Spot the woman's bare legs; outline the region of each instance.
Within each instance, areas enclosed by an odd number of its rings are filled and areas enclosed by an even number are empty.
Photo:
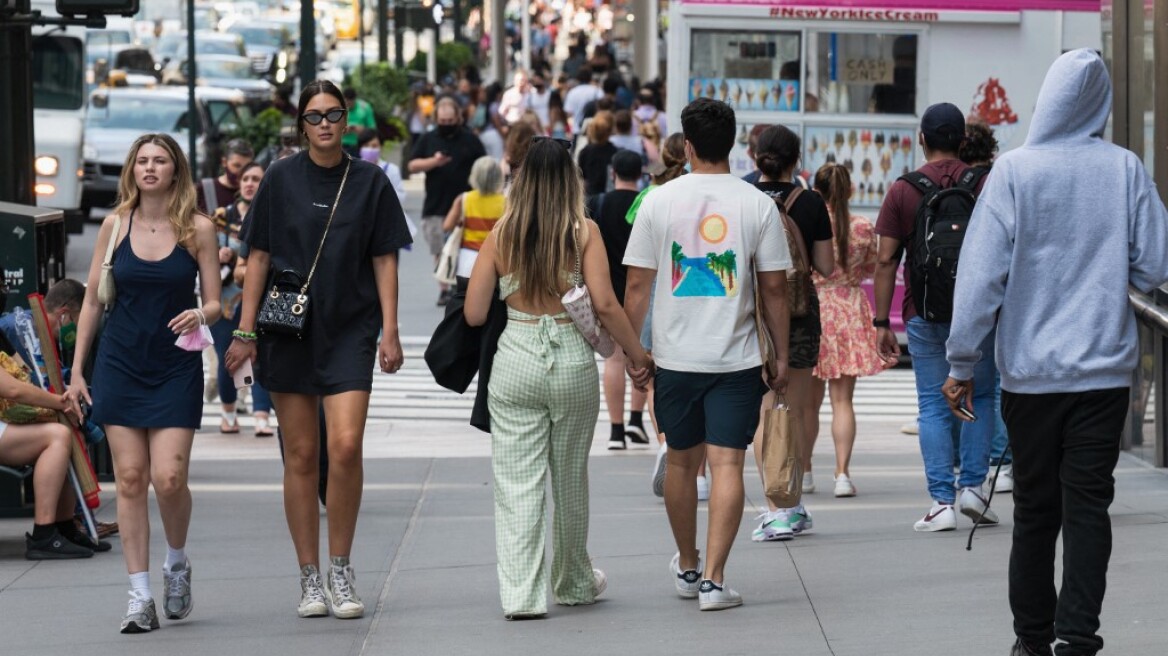
[[[299,566],[311,565],[319,567],[319,526],[320,522],[317,497],[319,481],[319,399],[315,396],[272,392],[273,403],[282,430],[284,449],[284,502],[286,518],[298,561]]]
[[[856,436],[856,423],[853,404],[854,391],[856,382],[856,377],[845,376],[829,382],[832,411],[832,433],[836,459],[835,476],[844,475],[850,476],[849,470],[850,460]]]
[[[148,489],[151,482],[151,452],[146,429],[107,425],[105,430],[110,447],[115,472],[119,531],[128,574],[149,572],[149,544],[150,530],[148,508]]]
[[[33,482],[35,495],[34,522],[40,525],[50,525],[72,515],[72,507],[67,508],[67,515],[62,516],[61,510],[65,500],[62,491],[66,485],[70,456],[72,434],[66,426],[56,423],[40,423],[42,424],[9,425],[0,439],[0,463],[15,465],[34,465]]]
[[[370,397],[368,392],[354,391],[323,397],[327,429],[329,462],[326,504],[328,513],[329,555],[349,557],[353,543],[363,487],[363,438]]]

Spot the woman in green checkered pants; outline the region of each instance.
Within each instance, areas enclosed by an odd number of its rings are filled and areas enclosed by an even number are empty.
[[[591,604],[604,589],[607,581],[602,571],[593,569],[587,550],[588,508],[587,459],[599,410],[599,383],[594,353],[565,312],[559,298],[571,287],[578,262],[599,318],[629,356],[630,375],[642,390],[652,374],[652,363],[612,292],[605,250],[596,225],[585,218],[582,186],[579,171],[565,148],[553,139],[536,139],[527,155],[508,198],[506,212],[480,250],[469,285],[464,312],[471,326],[484,324],[497,282],[508,309],[508,322],[498,346],[489,383],[498,568],[502,606],[506,619],[538,618],[546,615],[545,517],[546,513],[545,480],[550,470],[554,503],[552,585],[555,602],[562,605]]]

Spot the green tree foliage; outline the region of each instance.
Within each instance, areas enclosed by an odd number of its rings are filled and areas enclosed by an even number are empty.
[[[477,63],[473,51],[467,44],[460,42],[445,42],[438,44],[436,52],[436,74],[439,79],[449,75],[456,75],[460,69],[468,65],[473,65]],[[414,71],[423,72],[427,71],[427,52],[419,50],[409,64],[409,69]]]
[[[409,79],[406,71],[396,68],[385,62],[372,62],[354,70],[349,83],[356,91],[358,96],[371,104],[377,121],[379,137],[386,143],[402,141],[408,138],[408,129],[398,115],[409,99]]]
[[[257,152],[278,143],[280,131],[286,116],[277,109],[269,107],[253,117],[250,121],[246,121],[230,133],[230,138],[239,138],[245,140]]]

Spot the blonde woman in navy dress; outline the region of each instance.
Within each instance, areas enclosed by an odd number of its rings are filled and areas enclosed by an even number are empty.
[[[142,633],[160,627],[149,583],[149,540],[148,487],[153,484],[169,549],[164,564],[164,613],[168,619],[183,619],[192,611],[191,564],[184,552],[192,509],[191,493],[187,484],[191,446],[202,417],[202,354],[178,348],[176,339],[220,318],[220,277],[215,227],[209,218],[197,212],[189,164],[175,140],[164,133],[139,136],[129,150],[119,182],[119,204],[101,226],[91,264],[85,298],[79,319],[71,387],[66,395],[75,408],[82,400],[93,405],[93,420],[105,427],[112,453],[117,484],[118,520],[131,587],[128,610],[120,625],[122,633]],[[103,260],[110,240],[115,240],[112,267],[117,293],[98,343],[92,397],[82,374],[103,309],[97,297]],[[201,304],[195,307],[192,295],[197,275],[201,280]],[[119,230],[114,234],[114,216],[121,217]]]

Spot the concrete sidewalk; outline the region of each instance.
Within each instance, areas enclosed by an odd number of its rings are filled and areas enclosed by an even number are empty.
[[[815,520],[815,532],[786,543],[751,543],[749,535],[761,496],[752,461],[747,468],[748,503],[726,578],[746,598],[744,607],[717,613],[699,613],[696,602],[676,598],[666,567],[674,548],[661,501],[648,492],[653,451],[644,447],[614,454],[603,449],[608,427],[598,426],[591,465],[591,555],[610,580],[608,590],[595,606],[564,608],[553,605],[544,621],[505,622],[498,601],[488,437],[461,424],[396,422],[368,426],[365,494],[353,559],[368,612],[362,620],[297,619],[297,567],[282,512],[281,467],[274,441],[207,433],[198,435],[191,477],[195,510],[188,550],[194,565],[195,609],[190,618],[141,637],[117,634],[128,587],[119,543],[93,560],[33,563],[23,560],[23,536],[32,520],[0,520],[0,654],[211,654],[399,654],[404,656],[482,654],[754,654],[772,652],[802,656],[961,656],[1006,655],[1013,638],[1005,592],[1011,506],[1008,496],[994,500],[1004,526],[979,530],[972,552],[964,551],[969,522],[962,517],[959,532],[916,535],[910,526],[929,507],[915,438],[897,433],[898,422],[862,423],[852,474],[861,495],[839,500],[830,495],[831,439],[821,436],[815,471],[822,489],[805,500]],[[1168,476],[1125,456],[1117,472],[1118,497],[1113,507],[1115,546],[1102,631],[1110,655],[1147,656],[1163,654],[1168,641],[1168,578]],[[165,544],[155,511],[151,562],[160,565]],[[113,519],[113,484],[106,484],[100,518]],[[151,582],[159,595],[162,578],[156,567]]]

